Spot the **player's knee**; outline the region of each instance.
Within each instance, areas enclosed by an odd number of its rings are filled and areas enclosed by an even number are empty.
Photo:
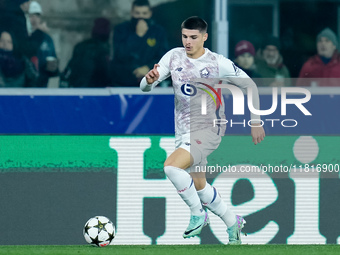
[[[164,168],[168,166],[171,166],[171,161],[167,159],[164,163]]]
[[[190,174],[194,182],[195,187],[197,191],[202,190],[205,188],[206,184],[206,179],[205,172],[191,172]]]
[[[170,174],[171,170],[171,166],[168,166],[164,164],[164,173],[168,176]]]
[[[182,162],[178,160],[175,158],[168,158],[164,163],[164,167],[174,167],[182,169],[185,169],[189,167],[190,165],[190,163],[184,162]]]
[[[169,179],[172,180],[177,177],[177,174],[178,176],[180,170],[178,168],[168,165],[164,167],[164,172]]]
[[[206,179],[204,178],[193,178],[195,187],[197,191],[202,190],[205,188],[206,183]]]

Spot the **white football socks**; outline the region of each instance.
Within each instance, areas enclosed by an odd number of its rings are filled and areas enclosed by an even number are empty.
[[[191,211],[191,215],[201,216],[204,212],[200,199],[195,188],[195,186],[193,180],[189,174],[184,170],[176,167],[170,166],[165,166],[164,169],[165,174],[166,174],[169,179],[173,184],[177,190],[178,194],[180,195],[182,199],[189,207]]]
[[[221,198],[218,192],[215,187],[213,187],[208,183],[206,183],[206,186],[201,190],[197,191],[199,197],[203,205],[209,209],[212,212],[218,216],[224,221],[228,228],[234,225],[236,221],[236,217],[234,213],[229,209],[228,209],[226,204]]]

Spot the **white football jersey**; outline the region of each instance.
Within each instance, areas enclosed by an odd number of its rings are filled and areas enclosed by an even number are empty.
[[[205,48],[205,53],[200,57],[196,59],[188,58],[184,47],[172,49],[163,56],[159,63],[158,71],[160,75],[159,80],[152,84],[148,85],[144,76],[140,86],[143,91],[149,91],[162,81],[171,75],[175,98],[175,131],[179,134],[184,134],[204,129],[210,129],[220,135],[224,135],[226,125],[214,125],[214,120],[219,119],[225,119],[223,97],[215,87],[222,79],[244,89],[250,86],[253,86],[253,101],[255,109],[259,109],[259,103],[258,94],[255,83],[249,78],[245,72],[235,66],[233,62],[221,55],[212,52]],[[206,102],[205,113],[202,112],[202,99]],[[259,116],[252,116],[252,119],[259,119]]]

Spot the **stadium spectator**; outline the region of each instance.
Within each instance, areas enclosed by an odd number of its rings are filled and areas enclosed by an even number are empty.
[[[58,63],[52,38],[46,33],[47,30],[46,23],[43,23],[41,17],[42,13],[42,9],[39,3],[35,1],[31,1],[29,8],[29,16],[32,28],[32,33],[29,38],[32,48],[32,55],[31,59],[37,66],[39,72],[39,76],[35,87],[47,87],[49,78],[58,75]]]
[[[255,58],[255,49],[252,43],[248,41],[244,40],[242,40],[236,44],[234,52],[235,59],[234,61],[237,65],[239,67],[244,71],[246,72],[249,77],[253,78],[260,77],[257,73],[256,66],[254,60],[255,62],[254,56]]]
[[[299,79],[297,81],[297,86],[340,86],[340,83],[338,79],[331,79],[334,78],[340,78],[340,54],[337,49],[338,45],[338,40],[336,35],[330,28],[326,28],[317,35],[317,41],[316,46],[317,50],[317,54],[308,59],[303,65],[299,75]]]
[[[168,49],[167,37],[164,29],[152,20],[152,11],[148,0],[135,0],[132,5],[131,14],[131,20],[118,25],[114,28],[113,43],[113,52],[114,54],[112,64],[112,78],[114,86],[134,87],[138,87],[140,81],[149,71],[153,66],[163,55]]]
[[[27,20],[25,14],[28,10],[30,0],[2,0],[0,3],[0,30],[5,30],[10,31],[16,39],[17,43],[16,50],[21,53],[27,55],[29,54],[30,48],[28,42]]]
[[[109,64],[110,49],[109,40],[111,29],[111,25],[109,20],[105,18],[98,18],[95,19],[91,38],[77,44],[74,49],[72,57],[62,74],[60,78],[60,87],[106,87],[110,85]]]
[[[0,87],[29,87],[34,85],[37,79],[38,74],[33,65],[26,56],[22,55],[17,49],[17,43],[14,36],[8,31],[4,30],[0,31]]]
[[[278,87],[287,86],[291,86],[290,73],[288,69],[283,62],[283,58],[280,52],[280,42],[277,37],[269,36],[264,42],[261,48],[257,53],[256,63],[257,67],[257,71],[260,77],[262,78],[260,83],[258,83],[258,86],[269,86]]]
[[[31,0],[17,0],[15,1],[19,1],[21,2],[20,7],[20,8],[23,12],[26,20],[26,25],[28,34],[29,36],[32,32],[32,28],[31,23],[29,17],[29,7],[31,3]]]

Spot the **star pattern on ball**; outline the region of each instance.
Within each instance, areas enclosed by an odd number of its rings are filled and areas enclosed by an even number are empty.
[[[109,236],[108,240],[111,244],[111,242],[114,238],[114,236],[115,238],[114,233],[108,233]]]
[[[94,238],[90,237],[92,241],[92,244],[95,244],[96,246],[100,246],[101,241],[98,240],[98,236],[95,237],[97,238]]]
[[[84,232],[88,234],[88,230],[91,228],[87,225],[89,224],[87,224],[84,229],[86,231]]]
[[[98,219],[98,224],[93,227],[97,227],[99,230],[99,232],[104,229],[105,229],[105,225],[108,223],[103,223],[99,220]]]

